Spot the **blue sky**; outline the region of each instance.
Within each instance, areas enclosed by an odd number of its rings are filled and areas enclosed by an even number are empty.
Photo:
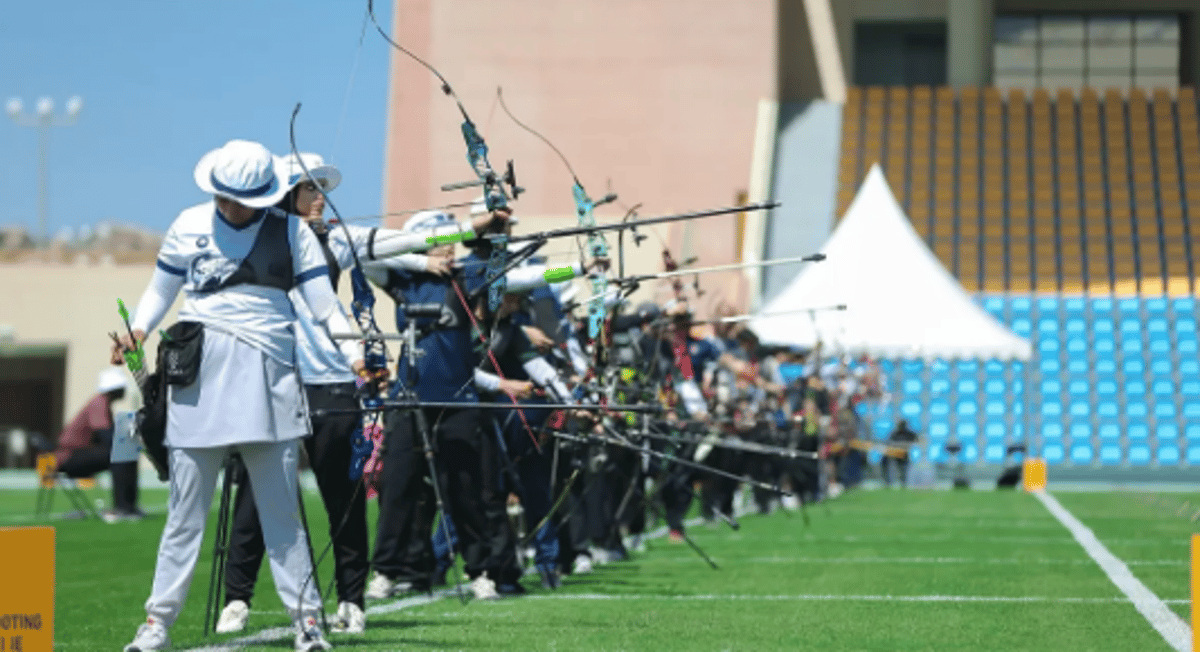
[[[64,2],[6,2],[0,37],[0,104],[19,97],[30,115],[39,97],[52,97],[60,117],[68,98],[78,94],[85,104],[76,125],[51,130],[49,154],[49,233],[110,220],[164,231],[179,211],[206,198],[192,181],[192,169],[202,154],[234,138],[257,140],[278,154],[288,152],[288,122],[295,103],[304,103],[296,125],[299,149],[318,152],[342,170],[345,181],[331,197],[344,216],[379,213],[390,49],[370,24],[360,46],[366,0],[106,0],[68,0]],[[37,229],[37,129],[17,126],[6,114],[0,118],[0,225],[21,224],[33,232]],[[376,1],[379,21],[390,30],[391,1]]]

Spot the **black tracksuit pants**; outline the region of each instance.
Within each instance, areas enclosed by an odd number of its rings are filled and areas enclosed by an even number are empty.
[[[503,552],[508,526],[495,445],[484,439],[481,412],[464,403],[464,409],[449,410],[422,408],[435,450],[434,458],[443,500],[455,528],[468,577],[474,578],[487,571],[491,579],[499,579],[504,565]],[[433,521],[437,511],[433,486],[427,481],[429,470],[415,411],[391,412],[385,420],[385,448],[380,479],[379,514],[372,565],[377,572],[393,580],[413,582],[415,588],[429,588],[436,568],[431,537]]]
[[[360,426],[359,414],[337,414],[312,418],[313,435],[303,440],[328,515],[335,562],[336,585],[339,601],[364,606],[363,596],[368,572],[368,540],[366,518],[366,492],[361,481],[349,480],[352,434]],[[243,467],[238,471],[239,487],[236,495],[226,572],[226,604],[236,599],[250,603],[265,551],[261,527],[248,475]],[[310,409],[358,408],[354,383],[324,385],[307,385],[305,389]]]
[[[91,477],[102,471],[109,470],[112,476],[113,502],[113,509],[118,512],[127,513],[134,512],[137,508],[139,487],[136,461],[113,464],[110,462],[112,443],[112,430],[107,430],[100,433],[98,443],[72,452],[67,459],[58,465],[58,470],[71,478],[84,478]]]

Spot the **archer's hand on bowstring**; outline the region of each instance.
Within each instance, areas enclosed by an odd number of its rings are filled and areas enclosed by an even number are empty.
[[[386,390],[390,376],[389,370],[386,366],[376,369],[371,369],[366,366],[363,360],[357,360],[351,365],[357,378],[356,387],[362,396],[372,398],[377,397]]]
[[[139,329],[133,331],[133,335],[136,339],[136,344],[127,333],[118,336],[117,341],[114,342],[111,350],[110,361],[113,365],[121,365],[125,363],[124,354],[137,351],[146,338],[146,333]]]

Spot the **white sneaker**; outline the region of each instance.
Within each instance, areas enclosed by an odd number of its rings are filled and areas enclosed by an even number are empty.
[[[385,599],[395,594],[409,590],[411,587],[411,582],[397,582],[381,574],[376,573],[368,585],[364,593],[364,598],[374,600]]]
[[[365,629],[366,615],[362,609],[356,604],[348,602],[340,602],[333,624],[331,624],[331,631],[339,633],[363,633]]]
[[[577,575],[583,575],[592,573],[594,569],[590,556],[584,555],[580,555],[575,558],[572,570],[572,574]]]
[[[249,609],[248,605],[245,601],[239,600],[235,600],[226,605],[221,614],[215,629],[216,633],[222,634],[240,632],[244,630],[247,624]]]
[[[332,650],[332,645],[326,640],[325,640],[316,619],[310,616],[297,623],[297,628],[298,632],[295,641],[294,648],[296,652],[310,652],[316,650]]]
[[[170,648],[171,644],[170,638],[166,628],[159,620],[153,617],[148,617],[145,623],[140,626],[134,640],[124,648],[124,652],[143,652],[157,650],[164,650]]]
[[[471,588],[476,599],[483,600],[495,600],[500,598],[499,594],[496,589],[495,582],[488,578],[485,570],[480,576],[471,582]]]

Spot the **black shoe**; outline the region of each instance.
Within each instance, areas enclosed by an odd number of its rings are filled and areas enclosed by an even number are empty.
[[[555,590],[561,587],[561,578],[559,574],[555,569],[547,568],[543,568],[538,570],[541,576],[543,589]]]
[[[516,596],[525,595],[528,591],[518,582],[514,582],[497,585],[497,592],[502,596]]]

